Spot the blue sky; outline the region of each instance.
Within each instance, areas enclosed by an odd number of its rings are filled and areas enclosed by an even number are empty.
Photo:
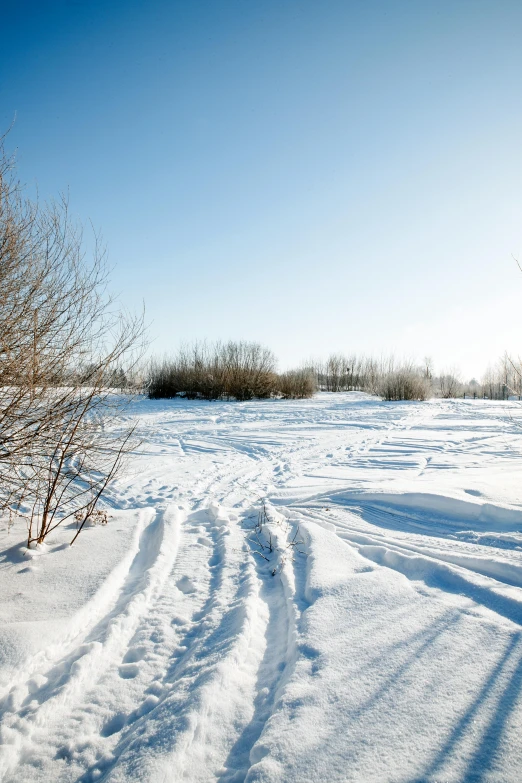
[[[18,149],[19,175],[45,198],[69,188],[73,212],[102,230],[114,268],[113,285],[125,305],[136,309],[144,298],[155,352],[163,353],[192,338],[255,339],[273,348],[284,366],[334,351],[433,357],[439,369],[460,366],[465,377],[479,374],[505,350],[522,354],[522,277],[511,255],[522,257],[522,4],[518,2],[447,1],[245,0],[126,1],[2,0],[2,45],[0,49],[0,111],[4,129],[17,115],[8,146]]]

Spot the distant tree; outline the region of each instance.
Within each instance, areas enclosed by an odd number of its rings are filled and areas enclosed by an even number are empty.
[[[457,397],[461,393],[462,383],[456,370],[444,372],[438,377],[438,387],[439,395],[443,398],[448,399]]]
[[[429,396],[431,387],[422,370],[411,364],[405,364],[395,369],[391,370],[383,376],[380,385],[380,394],[388,401],[426,400]]]
[[[228,398],[244,401],[256,398],[267,398],[277,392],[276,360],[274,354],[268,349],[254,342],[238,341],[230,341],[226,343],[195,343],[189,346],[183,346],[174,357],[152,362],[149,369],[148,392],[150,398],[159,398],[181,396],[191,399],[211,399]]]
[[[317,381],[315,372],[309,368],[304,368],[300,370],[291,370],[277,376],[277,391],[285,399],[300,399],[309,398],[313,396],[317,389]]]

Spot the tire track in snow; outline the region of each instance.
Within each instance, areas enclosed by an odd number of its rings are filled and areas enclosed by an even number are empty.
[[[56,731],[56,742],[50,752],[33,748],[38,739],[38,722],[30,717],[29,701],[18,716],[20,733],[30,730],[19,756],[27,764],[43,763],[41,780],[65,781],[123,781],[156,779],[230,783],[248,780],[250,767],[271,751],[263,740],[263,731],[278,708],[278,700],[298,656],[313,656],[299,646],[299,614],[303,609],[302,564],[287,564],[282,574],[272,577],[252,555],[235,516],[214,506],[205,511],[209,494],[234,506],[240,515],[259,495],[269,495],[283,512],[288,498],[309,496],[308,487],[285,488],[288,482],[324,462],[331,447],[349,461],[395,443],[403,433],[438,415],[439,405],[404,405],[397,420],[384,428],[380,411],[376,431],[359,433],[348,443],[343,403],[332,412],[323,409],[308,421],[304,407],[301,420],[309,425],[302,439],[295,421],[289,425],[283,418],[279,433],[277,418],[263,420],[265,405],[238,434],[245,413],[240,407],[204,406],[222,413],[207,427],[196,403],[185,415],[175,438],[164,431],[166,426],[178,427],[179,419],[168,410],[154,419],[164,430],[156,452],[148,454],[147,475],[132,488],[133,496],[125,498],[125,483],[114,497],[117,504],[166,504],[180,486],[191,504],[177,553],[156,592],[140,606],[138,573],[152,573],[160,555],[151,537],[148,557],[144,547],[141,572],[137,569],[134,596],[142,610],[132,628],[120,629],[117,615],[106,614],[106,630],[119,628],[112,647],[107,637],[89,638],[92,650],[76,645],[77,660],[61,658],[55,663],[65,663],[62,682],[57,669],[55,692],[37,678],[31,688],[43,700],[31,710],[43,720],[48,704],[57,710],[46,712]],[[421,558],[435,560],[430,551],[417,552],[395,541],[357,540],[360,530],[337,529],[346,546],[367,547],[366,554],[389,561],[382,565],[408,570],[414,558],[422,571]],[[152,460],[163,452],[186,463],[186,480],[176,474],[176,485],[167,486],[165,463],[158,470]],[[85,674],[85,685],[75,691],[76,661],[82,670],[84,659],[93,665]],[[249,428],[260,419],[253,436],[254,446],[248,445]],[[434,565],[457,571],[463,564],[440,563]],[[313,432],[331,428],[324,440]],[[13,780],[23,780],[23,763]],[[125,616],[126,606],[123,598],[118,610]],[[303,516],[311,518],[310,508],[302,507]],[[456,583],[447,584],[457,593]],[[58,754],[51,766],[53,751]]]
[[[292,667],[287,664],[296,654],[296,635],[294,609],[291,595],[286,595],[282,583],[276,596],[267,594],[268,619],[266,627],[266,642],[265,655],[258,668],[256,694],[253,701],[253,716],[237,738],[224,764],[224,768],[218,779],[222,781],[244,780],[250,765],[259,759],[265,752],[259,738],[274,708],[275,695],[284,679],[282,666],[287,669],[287,675],[291,675]],[[223,497],[232,491],[243,490],[244,503],[252,492],[252,488],[258,492],[271,484],[281,462],[278,448],[272,456],[262,449],[237,448],[237,439],[225,437],[219,443],[226,442],[235,454],[240,453],[242,459],[247,458],[251,466],[240,470],[241,476],[239,480],[237,466],[226,471],[215,469],[203,482],[199,482],[193,497],[203,497],[209,493]],[[366,450],[381,443],[403,424],[402,420],[370,440],[366,435],[359,450]],[[324,452],[324,444],[307,444],[293,448],[302,458],[305,453],[308,460]],[[408,427],[418,426],[419,416],[407,411]],[[287,467],[285,478],[292,472],[289,463],[294,453],[286,455],[284,463]],[[283,645],[280,640],[291,633],[293,640],[290,644],[288,638]],[[259,574],[262,569],[258,562],[256,568]],[[272,579],[272,588],[278,582]],[[262,581],[262,590],[267,587]],[[282,632],[283,623],[287,630]],[[191,658],[192,651],[186,655]]]
[[[293,561],[289,556],[283,564],[276,556],[268,563],[258,556],[254,559],[259,585],[259,600],[264,604],[266,617],[264,654],[257,670],[252,718],[237,737],[223,766],[223,770],[217,780],[221,783],[241,783],[248,780],[248,773],[252,765],[258,762],[268,752],[262,742],[263,731],[277,706],[277,702],[285,683],[292,676],[298,651],[297,612],[295,601],[295,583]],[[279,529],[273,524],[269,527],[276,547],[284,551],[296,528],[278,515],[285,527]],[[251,509],[251,513],[244,517],[243,522],[256,517],[258,509]],[[253,557],[257,545],[250,540],[250,555]],[[275,566],[278,573],[272,574]],[[247,523],[247,537],[249,528]]]
[[[114,605],[109,612],[85,633],[81,642],[33,675],[24,685],[19,685],[12,695],[12,707],[15,711],[6,713],[0,727],[0,734],[3,744],[0,759],[0,779],[8,781],[11,773],[18,766],[16,779],[20,780],[20,767],[25,763],[38,766],[40,760],[37,749],[39,733],[46,737],[42,745],[48,754],[53,751],[49,746],[49,736],[59,738],[63,727],[69,721],[72,709],[101,678],[110,665],[120,660],[140,620],[161,590],[176,555],[178,543],[179,511],[172,509],[157,515],[141,534],[138,551],[134,558]]]
[[[140,541],[146,528],[154,520],[155,512],[151,508],[138,511],[138,521],[132,534],[132,542],[126,554],[109,575],[101,587],[82,609],[73,616],[66,631],[49,646],[43,649],[13,674],[8,680],[8,687],[4,688],[0,696],[0,710],[12,711],[14,703],[18,701],[16,690],[29,680],[33,674],[44,668],[48,668],[81,642],[88,630],[92,627],[107,613],[117,600],[134,560],[140,549]]]
[[[250,721],[252,693],[259,664],[266,621],[258,597],[259,586],[254,566],[236,517],[213,504],[208,510],[200,509],[189,514],[186,525],[192,524],[200,535],[205,527],[207,543],[209,578],[205,591],[183,579],[182,549],[161,601],[155,608],[156,615],[173,619],[179,630],[179,639],[167,659],[163,659],[155,680],[156,702],[147,712],[121,728],[111,751],[111,758],[102,759],[79,779],[85,781],[103,778],[112,782],[161,776],[164,768],[165,779],[208,781],[218,775],[236,735]],[[190,606],[180,607],[180,583],[182,596],[198,598]],[[178,615],[190,609],[190,616]]]
[[[332,482],[346,484],[346,477],[332,477],[327,474],[309,472],[312,467],[322,466],[323,471],[325,465],[335,468],[361,467],[361,461],[368,462],[370,466],[375,465],[378,457],[370,456],[372,452],[386,445],[389,449],[403,432],[407,432],[429,422],[440,414],[441,407],[440,403],[429,402],[421,405],[406,403],[399,411],[402,415],[396,420],[383,427],[376,425],[376,430],[369,435],[365,432],[361,435],[356,435],[349,444],[343,442],[332,449],[331,443],[327,448],[323,442],[313,443],[308,442],[292,450],[289,454],[284,452],[284,460],[289,466],[289,474],[305,475],[309,479],[321,479],[326,485]],[[285,485],[290,477],[286,475],[281,485],[275,488],[271,494],[272,502],[283,505],[292,505],[302,503],[305,497],[309,500],[324,494],[324,490],[318,491],[313,485],[287,489]],[[421,464],[417,461],[414,466],[417,475],[424,469],[426,461],[424,457]],[[299,458],[298,465],[295,469],[291,464],[297,455]],[[340,454],[340,459],[334,460],[334,454]],[[341,434],[339,438],[343,439],[345,435]],[[330,424],[335,427],[335,420]]]
[[[165,770],[165,779],[229,783],[247,780],[249,767],[266,753],[261,741],[263,729],[272,714],[285,681],[291,676],[297,653],[297,637],[294,575],[290,559],[275,577],[270,574],[276,560],[269,565],[253,559],[251,548],[245,543],[248,532],[241,528],[235,515],[214,504],[209,508],[208,535],[213,537],[215,547],[210,561],[213,571],[205,603],[193,613],[177,650],[173,651],[170,663],[164,670],[160,700],[147,715],[122,732],[118,745],[111,750],[115,761],[107,767],[102,779],[114,783],[134,779],[161,779],[161,770]],[[205,511],[201,510],[189,515],[201,521]],[[161,748],[159,760],[148,748]],[[286,544],[288,532],[280,534],[282,547]],[[93,779],[86,775],[81,778],[82,783]]]
[[[126,710],[122,710],[117,678],[113,678],[111,716],[104,720],[101,732],[105,739],[105,753],[99,753],[99,758],[79,780],[86,781],[97,779],[101,772],[110,777],[118,773],[113,770],[115,764],[131,757],[142,740],[145,721],[156,722],[156,715],[168,704],[173,705],[176,687],[182,691],[198,641],[206,628],[209,613],[220,592],[224,562],[222,547],[223,533],[204,509],[190,512],[187,516],[177,558],[159,597],[138,627],[130,644],[130,667],[134,665],[133,650],[145,652],[140,658],[140,672],[133,676],[129,684],[134,691],[133,698],[127,698]],[[110,680],[105,691],[111,688]]]

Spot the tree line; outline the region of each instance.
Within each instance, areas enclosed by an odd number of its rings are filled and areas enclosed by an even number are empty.
[[[280,373],[276,371],[277,361],[272,351],[254,342],[195,343],[181,347],[173,357],[150,361],[146,385],[148,396],[153,399],[181,396],[190,399],[233,399],[242,401],[277,397],[285,399],[306,399],[319,390],[331,392],[350,391],[363,391],[381,396],[388,400],[425,399],[431,394],[430,377],[426,370],[407,362],[398,363],[391,359],[377,361],[370,358],[333,354],[325,362],[309,361],[299,368]]]
[[[333,392],[359,391],[378,396],[388,401],[416,400],[421,401],[431,398],[484,397],[491,399],[506,399],[511,396],[522,396],[522,375],[519,362],[512,361],[507,355],[486,372],[481,382],[473,380],[464,384],[458,370],[454,368],[436,374],[428,357],[421,363],[405,360],[401,361],[392,356],[376,358],[362,355],[333,353],[325,360],[308,360],[300,368],[278,373],[276,357],[272,351],[254,342],[230,341],[225,343],[196,342],[182,347],[172,357],[152,360],[145,373],[144,387],[151,399],[180,397],[211,400],[222,399],[248,400],[273,398],[292,399],[303,399],[311,397],[318,391]]]

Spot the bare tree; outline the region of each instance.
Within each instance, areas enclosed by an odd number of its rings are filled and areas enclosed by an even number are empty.
[[[459,376],[458,370],[452,369],[453,370],[443,372],[438,379],[438,390],[440,397],[447,399],[458,397],[461,392],[462,388],[462,382]]]

